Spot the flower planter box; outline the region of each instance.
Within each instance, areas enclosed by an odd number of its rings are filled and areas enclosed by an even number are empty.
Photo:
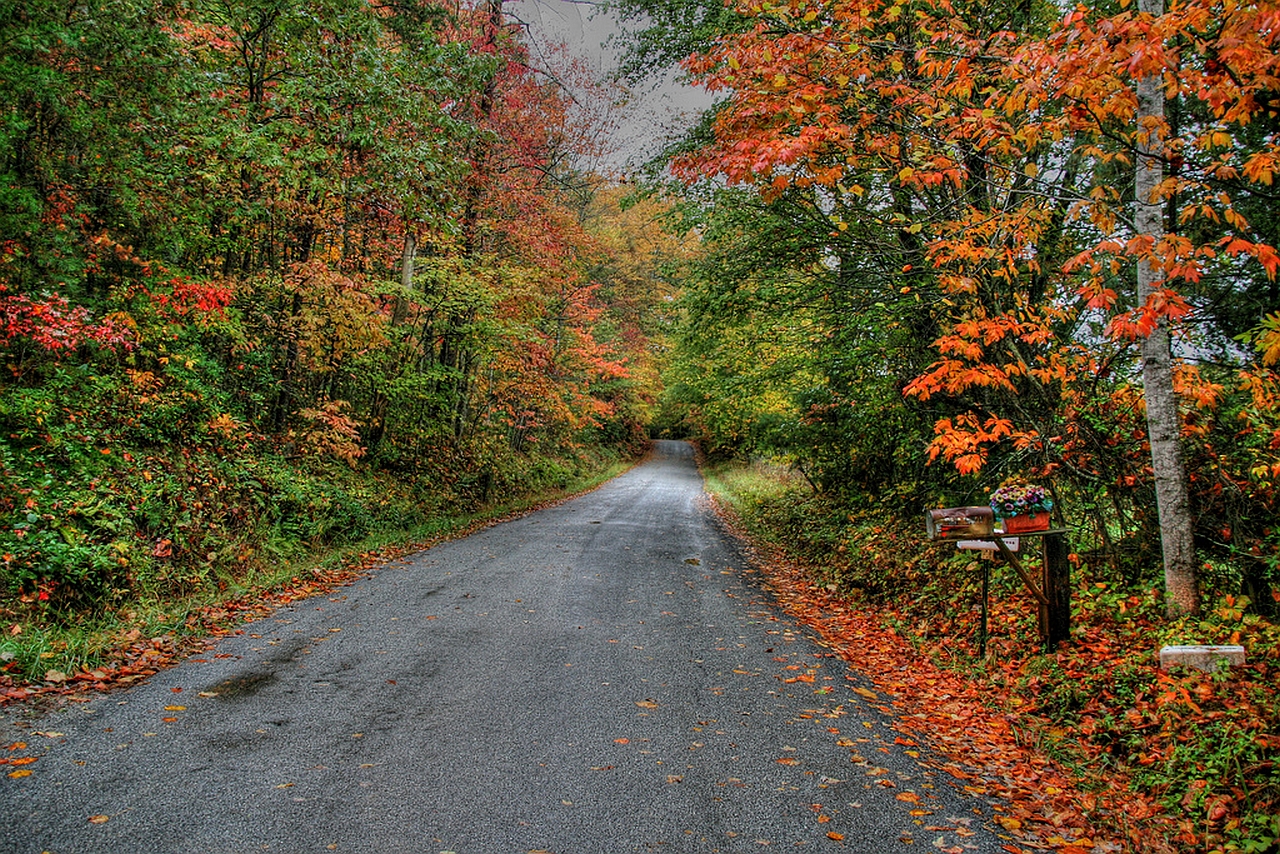
[[[1030,514],[1025,514],[1006,517],[1003,521],[1004,533],[1009,534],[1025,533],[1048,530],[1050,526],[1050,515],[1047,511]]]

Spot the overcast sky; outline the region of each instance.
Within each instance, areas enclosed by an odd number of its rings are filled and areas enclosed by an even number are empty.
[[[663,85],[633,90],[629,104],[617,116],[617,130],[612,133],[615,151],[604,160],[601,167],[624,170],[657,155],[665,141],[687,128],[712,101],[706,92],[674,83],[675,73],[673,69]],[[509,16],[526,24],[535,43],[564,43],[572,53],[585,59],[598,68],[601,75],[608,75],[616,66],[616,52],[604,44],[620,29],[615,21],[596,11],[596,4],[569,0],[508,0],[503,6]]]

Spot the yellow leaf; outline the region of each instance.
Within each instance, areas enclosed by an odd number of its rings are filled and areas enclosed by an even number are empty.
[[[879,696],[876,692],[863,687],[853,688],[854,692],[867,699],[874,700],[880,699]]]
[[[1029,162],[1024,167],[1023,171],[1026,176],[1030,178],[1035,178],[1038,174],[1038,166],[1034,163]]]
[[[169,705],[164,707],[164,711],[181,711],[186,710],[186,707],[181,705]]]
[[[18,779],[32,775],[32,771],[27,769],[21,769],[9,773],[7,776],[13,779]]]
[[[735,70],[739,70],[741,66],[739,60],[734,56],[730,56],[728,60],[728,64],[731,69]]]
[[[96,824],[103,824],[109,821],[110,817],[107,815],[99,814],[88,817],[88,822]]]

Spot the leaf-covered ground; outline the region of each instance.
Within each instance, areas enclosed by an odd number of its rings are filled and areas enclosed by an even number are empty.
[[[956,580],[952,559],[903,522],[886,522],[854,530],[825,554],[781,522],[785,517],[722,476],[714,483],[727,524],[757,543],[759,567],[781,605],[818,631],[830,646],[891,697],[904,731],[925,741],[948,760],[944,768],[971,790],[997,798],[1010,852],[1048,849],[1069,852],[1280,852],[1280,707],[1274,687],[1280,658],[1280,630],[1235,599],[1226,599],[1197,620],[1167,621],[1157,591],[1115,591],[1076,572],[1072,641],[1044,654],[1036,640],[1031,597],[1011,583],[992,588],[990,653],[981,659],[976,646],[978,613],[971,584]],[[1162,671],[1157,660],[1160,645],[1190,641],[1244,644],[1248,663],[1215,676],[1190,670]],[[886,588],[867,593],[868,578],[878,575]],[[961,577],[977,577],[975,562],[960,566]],[[810,516],[808,529],[822,525]]]

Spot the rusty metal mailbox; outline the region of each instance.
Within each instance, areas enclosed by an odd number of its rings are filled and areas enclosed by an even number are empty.
[[[927,536],[933,540],[953,540],[988,537],[992,535],[994,530],[994,512],[990,506],[971,506],[967,507],[945,508],[928,511],[925,516]]]

